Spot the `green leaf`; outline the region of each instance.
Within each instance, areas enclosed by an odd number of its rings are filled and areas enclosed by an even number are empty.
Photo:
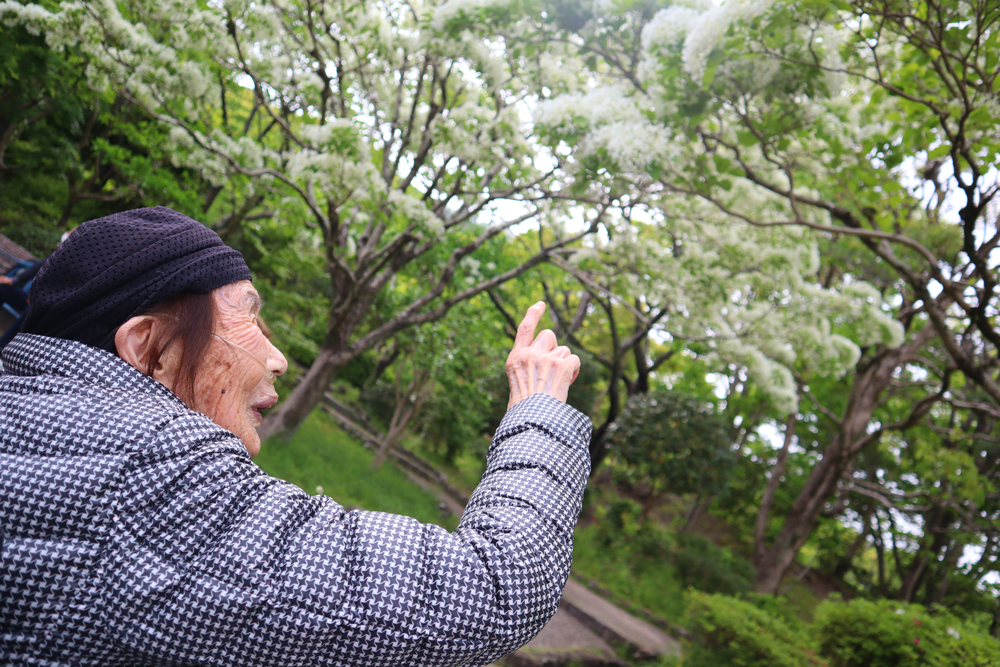
[[[716,166],[717,170],[721,173],[729,173],[732,162],[731,160],[720,155],[713,155],[713,160]]]
[[[941,145],[928,152],[928,159],[933,159],[947,155],[950,151],[952,147],[950,143],[942,143]]]
[[[708,89],[714,79],[717,68],[726,58],[726,53],[721,49],[714,49],[707,60],[706,67],[702,80],[702,85],[704,89]]]
[[[738,130],[737,134],[739,145],[744,147],[755,146],[758,142],[757,137],[753,133],[748,130]]]

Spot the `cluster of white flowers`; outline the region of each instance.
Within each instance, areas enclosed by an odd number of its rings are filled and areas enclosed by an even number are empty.
[[[225,160],[219,155],[200,147],[188,131],[179,126],[175,126],[170,129],[168,146],[171,162],[176,167],[182,167],[192,169],[202,174],[204,178],[214,185],[220,187],[226,184],[229,176],[229,169]],[[205,137],[199,135],[198,139],[207,144],[211,144]]]
[[[594,129],[581,146],[583,153],[605,151],[623,172],[636,174],[644,174],[655,164],[661,163],[669,157],[671,145],[671,135],[664,127],[644,121],[642,122],[617,122]]]
[[[642,39],[647,58],[656,58],[663,49],[673,50],[683,41],[682,57],[685,72],[693,78],[701,78],[705,71],[708,56],[717,45],[731,24],[739,20],[752,18],[764,12],[773,4],[774,0],[727,0],[720,5],[699,2],[673,5],[658,12],[643,31]],[[651,64],[647,61],[644,65],[644,70],[649,71]]]
[[[350,148],[358,148],[359,137],[355,131],[353,123],[348,119],[337,118],[329,120],[323,124],[311,124],[303,126],[299,132],[299,136],[309,144],[313,150],[320,151],[327,150],[332,148],[341,149],[345,148],[345,144],[351,144]]]
[[[573,256],[573,261],[582,265],[605,252],[620,256],[619,264],[629,266],[646,300],[668,307],[672,315],[662,322],[671,335],[703,340],[718,360],[746,367],[753,380],[782,410],[795,410],[797,398],[792,368],[824,374],[840,375],[852,369],[861,355],[860,345],[884,344],[891,347],[901,343],[903,332],[870,286],[856,284],[842,291],[826,289],[816,283],[816,274],[820,267],[818,246],[809,235],[796,228],[761,228],[723,217],[702,201],[678,197],[662,200],[663,209],[650,223],[617,229],[615,239],[609,244],[596,243]],[[841,332],[843,327],[852,332],[850,339]]]
[[[721,342],[718,349],[719,357],[725,361],[747,367],[748,374],[771,398],[779,411],[787,414],[796,410],[798,406],[798,398],[794,376],[788,367],[767,356],[756,346],[748,344],[738,339],[728,339]]]
[[[816,36],[817,46],[822,48],[822,64],[827,70],[824,74],[828,88],[832,91],[841,90],[846,84],[847,78],[845,73],[837,71],[843,69],[845,66],[840,54],[841,34],[833,25],[825,25]]]
[[[739,20],[752,18],[764,12],[773,4],[774,0],[727,0],[722,5],[705,13],[697,24],[693,26],[684,44],[683,58],[685,71],[694,78],[700,78],[704,72],[707,58],[731,24]]]
[[[502,156],[501,145],[511,147],[521,145],[520,153],[531,151],[524,141],[523,125],[514,107],[507,107],[498,114],[489,106],[482,104],[473,90],[462,104],[452,109],[436,124],[434,132],[437,148],[442,154],[455,156],[467,164],[482,164],[490,162],[494,157],[494,151],[499,150]]]
[[[570,58],[567,54],[555,54],[547,51],[538,55],[537,60],[541,84],[555,90],[573,91],[580,86],[580,72],[569,62]]]
[[[510,0],[447,0],[434,11],[430,25],[436,30],[443,30],[448,22],[464,14],[471,15],[485,8],[500,7],[509,4]]]
[[[42,34],[53,20],[53,14],[40,5],[32,3],[24,4],[10,0],[4,0],[0,5],[0,21],[3,25],[12,27],[18,25],[24,26],[29,33],[36,35]]]
[[[660,49],[675,47],[684,40],[692,29],[702,18],[704,14],[703,10],[681,5],[673,5],[658,12],[642,31],[642,46],[647,53],[656,54]]]
[[[668,129],[662,125],[651,122],[645,113],[636,105],[639,98],[629,96],[618,86],[594,88],[585,93],[565,94],[538,104],[533,115],[536,127],[555,138],[582,135],[574,147],[580,157],[604,152],[624,173],[646,173],[651,166],[665,161],[672,152],[672,137]]]
[[[289,178],[330,191],[329,194],[339,199],[338,194],[350,194],[357,200],[366,197],[376,182],[377,172],[368,155],[357,160],[348,158],[341,152],[327,152],[301,149],[290,151],[282,155],[285,171]]]
[[[505,62],[499,53],[489,47],[479,38],[468,31],[464,31],[460,34],[459,41],[462,51],[461,55],[465,56],[473,66],[481,75],[486,84],[494,89],[502,88],[508,77]],[[469,78],[477,78],[473,75]]]
[[[441,237],[444,233],[443,221],[430,210],[424,202],[396,189],[391,189],[388,194],[388,201],[394,212],[399,215],[405,220],[415,225],[416,229],[428,233],[433,237]]]

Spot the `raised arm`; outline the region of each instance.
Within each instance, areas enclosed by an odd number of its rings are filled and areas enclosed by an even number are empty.
[[[535,635],[554,613],[570,568],[573,532],[589,470],[590,419],[563,403],[580,361],[556,344],[552,332],[532,335],[544,308],[537,306],[528,312],[507,364],[512,406],[495,434],[484,475],[454,533],[401,516],[365,511],[347,512],[329,498],[310,497],[294,486],[266,476],[249,461],[239,441],[193,415],[176,420],[161,431],[155,460],[140,461],[130,474],[143,481],[142,492],[126,499],[116,517],[123,555],[105,570],[106,599],[118,618],[129,619],[125,630],[116,630],[115,644],[130,659],[212,665],[486,665],[518,647]]]

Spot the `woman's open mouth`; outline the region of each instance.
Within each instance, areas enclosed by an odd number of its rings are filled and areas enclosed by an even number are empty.
[[[263,420],[263,411],[264,411],[272,407],[278,402],[278,396],[273,396],[259,401],[253,404],[250,411],[255,418],[256,423],[255,428],[259,427]]]

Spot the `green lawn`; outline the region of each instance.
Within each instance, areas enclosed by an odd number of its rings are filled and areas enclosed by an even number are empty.
[[[265,442],[260,454],[253,460],[267,473],[295,484],[310,494],[317,494],[317,487],[344,506],[407,515],[426,523],[435,523],[454,530],[458,518],[444,515],[440,509],[438,499],[411,481],[391,464],[387,463],[377,470],[372,468],[373,455],[357,441],[339,429],[327,415],[317,409],[306,421],[289,442],[274,438]]]
[[[402,443],[405,448],[416,453],[446,475],[453,486],[468,495],[477,487],[486,468],[485,451],[488,447],[489,441],[486,437],[478,444],[482,447],[472,446],[458,454],[453,462],[449,463],[440,454],[430,447],[417,436],[409,436]]]
[[[618,596],[669,621],[680,622],[685,613],[684,587],[673,565],[665,561],[652,562],[629,558],[625,554],[613,552],[598,542],[595,526],[577,527],[574,544],[573,571],[578,578],[594,580]]]

